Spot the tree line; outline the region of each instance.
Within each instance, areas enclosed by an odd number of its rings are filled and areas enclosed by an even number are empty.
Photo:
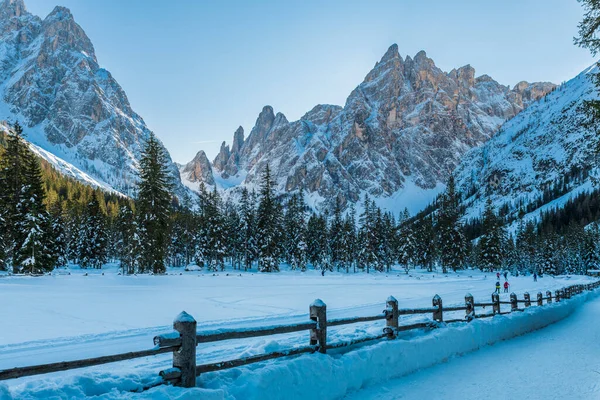
[[[478,237],[469,237],[473,222],[464,224],[460,193],[456,189],[453,177],[449,179],[446,190],[436,201],[434,206],[412,218],[406,210],[397,216],[378,207],[367,194],[360,203],[345,210],[339,204],[329,212],[317,213],[308,208],[302,192],[285,195],[276,194],[269,166],[264,169],[259,187],[255,190],[242,189],[239,195],[224,200],[216,189],[209,190],[202,183],[198,194],[189,194],[180,200],[173,197],[166,155],[156,139],[152,135],[145,145],[140,162],[137,199],[102,192],[65,177],[40,160],[28,149],[20,126],[16,124],[5,138],[0,156],[0,268],[10,268],[13,272],[42,273],[70,263],[86,268],[101,268],[106,262],[119,262],[124,274],[143,273],[165,273],[167,265],[184,267],[193,264],[211,271],[224,270],[228,265],[235,269],[277,272],[283,263],[293,270],[304,271],[308,268],[330,271],[358,272],[389,271],[396,264],[408,271],[417,268],[445,272],[477,267],[484,271],[507,269],[517,273],[579,273],[598,268],[597,228],[585,229],[588,219],[565,221],[565,210],[553,210],[543,214],[540,222],[521,223],[513,232],[505,227],[505,222],[489,200],[477,226]],[[580,205],[566,203],[572,215],[586,214]],[[589,208],[590,201],[582,200]]]

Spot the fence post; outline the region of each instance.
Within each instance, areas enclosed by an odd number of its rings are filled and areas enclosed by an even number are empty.
[[[552,303],[552,293],[549,289],[547,292],[546,290],[547,303]]]
[[[524,292],[525,307],[530,307],[531,305],[530,295],[527,291],[525,294]]]
[[[495,314],[499,314],[500,312],[500,299],[499,294],[495,293],[492,294],[493,312]]]
[[[517,296],[514,292],[510,294],[511,310],[511,312],[518,310],[518,307]]]
[[[543,306],[543,294],[540,292],[538,292],[537,295],[537,305],[539,306]]]
[[[433,307],[438,307],[436,308],[438,309],[433,312],[433,320],[439,322],[443,322],[443,304],[442,300],[440,296],[436,294],[432,299],[432,303]]]
[[[475,315],[474,304],[474,300],[473,296],[469,293],[468,292],[465,296],[466,314],[466,319],[469,321],[473,319]]]
[[[173,327],[175,331],[179,332],[182,344],[179,349],[173,352],[173,367],[181,370],[181,380],[179,385],[186,388],[196,387],[196,357],[197,335],[196,331],[197,323],[195,319],[190,315],[183,311],[174,319]]]
[[[555,291],[555,298],[556,302],[560,302],[561,298],[561,293],[560,289]]]
[[[326,347],[327,329],[326,306],[324,302],[320,299],[316,299],[309,307],[309,314],[311,320],[316,321],[316,328],[311,333],[311,337],[310,342],[312,346],[318,343],[318,351],[323,354],[326,353]]]
[[[393,296],[389,296],[386,302],[387,303],[386,314],[386,329],[388,333],[388,337],[394,339],[396,331],[399,325],[399,320],[398,301]]]

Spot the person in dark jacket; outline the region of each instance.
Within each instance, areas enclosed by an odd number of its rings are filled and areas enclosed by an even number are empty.
[[[535,271],[533,275],[534,281],[535,282],[537,282],[537,274]]]
[[[498,280],[496,283],[496,289],[495,293],[498,293],[499,295],[500,291],[500,283]]]

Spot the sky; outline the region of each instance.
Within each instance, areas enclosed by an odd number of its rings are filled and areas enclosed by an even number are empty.
[[[176,162],[188,162],[200,150],[205,150],[211,160],[216,155],[223,140],[231,143],[235,129],[241,125],[248,136],[263,105],[269,105],[292,121],[298,119],[316,105],[324,103],[344,105],[346,98],[393,43],[397,43],[401,56],[412,55],[423,49],[444,72],[471,63],[477,75],[488,74],[500,83],[513,85],[522,80],[561,82],[573,77],[595,61],[587,51],[574,46],[572,41],[584,11],[576,0],[514,0],[494,1],[468,0],[380,0],[376,1],[260,0],[24,0],[30,12],[45,18],[57,4],[68,7],[93,42],[100,65],[109,70],[125,90],[134,109],[165,144]]]

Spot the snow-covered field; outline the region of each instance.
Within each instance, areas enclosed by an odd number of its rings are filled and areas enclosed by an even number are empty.
[[[171,330],[171,321],[183,309],[198,319],[198,330],[209,330],[222,327],[258,326],[306,321],[309,304],[316,298],[322,298],[327,305],[329,318],[380,314],[388,296],[393,295],[398,299],[401,307],[431,306],[431,298],[438,293],[447,305],[464,304],[464,296],[468,291],[479,301],[489,301],[496,280],[495,275],[472,271],[446,275],[413,271],[408,275],[401,271],[385,274],[358,274],[328,273],[324,277],[315,271],[301,272],[285,271],[277,274],[241,273],[229,271],[222,273],[183,272],[172,268],[167,276],[119,276],[115,268],[102,271],[71,271],[71,276],[59,273],[52,276],[34,277],[0,276],[0,322],[0,369],[89,357],[150,348],[153,336]],[[108,398],[122,398],[126,392],[154,380],[158,371],[170,366],[171,355],[163,355],[91,368],[3,382],[5,398],[75,398],[99,394]],[[198,364],[218,361],[271,351],[306,345],[308,341],[308,333],[215,343],[198,347]],[[531,277],[509,277],[512,291],[521,294],[528,290],[534,298],[537,292],[589,281],[588,277],[542,277],[535,283]],[[245,398],[243,387],[227,394],[223,390],[236,374],[273,366],[286,361],[275,361],[212,374],[206,374],[198,380],[201,387],[217,389],[226,398]],[[383,321],[347,326],[328,330],[329,343],[381,333]],[[171,388],[167,397],[173,397],[178,390]],[[156,398],[162,392],[150,391]],[[411,321],[429,316],[411,317]]]

